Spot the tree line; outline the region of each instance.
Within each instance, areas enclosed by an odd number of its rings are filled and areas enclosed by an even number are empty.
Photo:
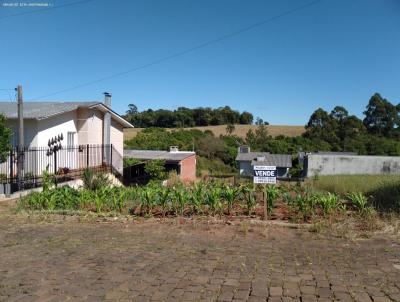
[[[324,151],[339,151],[354,152],[358,154],[400,156],[400,106],[393,104],[377,93],[370,98],[364,113],[364,118],[360,119],[354,115],[350,115],[343,106],[335,106],[330,113],[320,108],[312,113],[307,124],[305,133],[301,136],[291,137],[281,135],[276,137],[269,135],[267,127],[260,123],[256,130],[249,130],[244,139],[235,135],[234,127],[227,126],[227,134],[216,137],[211,131],[187,130],[177,129],[170,132],[160,128],[150,128],[138,133],[136,137],[126,143],[127,147],[141,149],[153,149],[168,150],[169,145],[177,145],[183,150],[196,150],[199,160],[199,170],[205,170],[223,173],[235,172],[236,166],[237,147],[244,144],[249,145],[253,151],[261,151],[275,153],[296,155],[301,151],[309,152]]]
[[[155,127],[168,128],[176,128],[200,126],[235,124],[253,124],[253,115],[247,111],[241,112],[234,110],[227,106],[214,109],[207,107],[200,107],[192,109],[184,107],[180,107],[176,110],[168,110],[164,109],[154,110],[150,109],[140,112],[138,110],[137,106],[133,104],[130,104],[126,113],[125,118],[136,127],[143,128]]]

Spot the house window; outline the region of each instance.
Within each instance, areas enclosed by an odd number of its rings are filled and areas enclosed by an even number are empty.
[[[71,152],[72,150],[72,149],[75,145],[75,136],[76,132],[68,132],[67,135],[67,147]]]

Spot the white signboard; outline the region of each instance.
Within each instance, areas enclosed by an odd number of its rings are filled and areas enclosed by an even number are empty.
[[[276,184],[276,176],[277,172],[276,170],[276,166],[254,166],[254,173],[253,182],[259,184]]]

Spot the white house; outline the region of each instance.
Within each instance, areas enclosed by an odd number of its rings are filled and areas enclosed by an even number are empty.
[[[49,141],[56,137],[64,137],[59,143],[62,147],[67,149],[75,146],[102,145],[112,145],[114,151],[122,158],[123,150],[123,128],[133,128],[133,126],[122,117],[110,108],[111,102],[111,96],[106,93],[105,102],[94,101],[84,102],[25,102],[23,105],[24,129],[24,142],[25,146],[31,149],[40,148],[46,148]],[[18,123],[17,102],[0,102],[0,112],[4,114],[7,119],[6,124],[13,130],[13,145],[18,146]],[[68,157],[70,168],[75,168],[76,163],[80,160],[77,156]],[[46,164],[51,166],[53,162],[50,158]],[[122,171],[122,161],[117,168]],[[42,163],[36,170],[44,168]],[[7,165],[6,162],[1,165]]]

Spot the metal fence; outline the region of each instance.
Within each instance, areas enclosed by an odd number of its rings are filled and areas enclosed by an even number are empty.
[[[118,176],[122,175],[122,157],[112,145],[81,145],[56,148],[43,147],[31,148],[15,148],[10,151],[6,161],[0,164],[0,184],[11,184],[11,191],[21,190],[21,189],[40,186],[42,181],[43,172],[46,171],[53,176],[56,181],[63,181],[81,177],[85,169],[89,168],[96,172],[110,172]]]

